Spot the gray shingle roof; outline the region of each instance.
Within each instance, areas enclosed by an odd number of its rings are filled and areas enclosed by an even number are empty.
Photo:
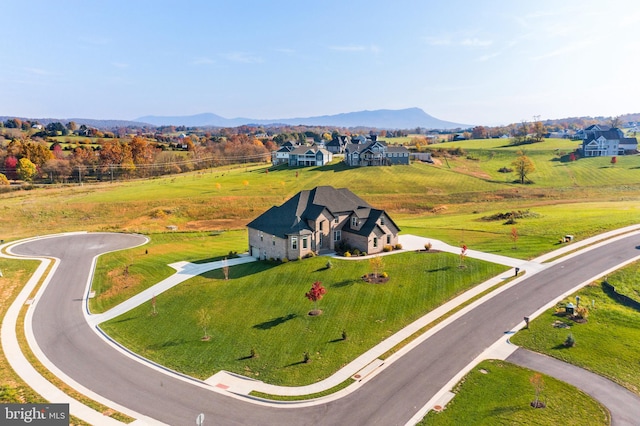
[[[361,209],[372,209],[369,204],[345,188],[336,189],[330,186],[320,186],[310,190],[303,190],[295,195],[280,206],[274,206],[248,224],[248,227],[260,230],[268,234],[272,234],[284,239],[287,234],[298,234],[304,231],[314,231],[308,224],[314,221],[326,208],[331,215],[339,213],[347,213]]]

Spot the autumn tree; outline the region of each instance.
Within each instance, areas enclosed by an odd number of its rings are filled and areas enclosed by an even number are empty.
[[[6,176],[4,174],[0,173],[0,186],[5,186],[10,185],[10,183]]]
[[[378,278],[380,272],[384,267],[384,262],[381,256],[376,256],[369,259],[369,263],[373,272],[375,278]]]
[[[617,162],[617,158],[618,157],[614,156],[610,159],[612,160],[610,161],[612,165],[615,165]]]
[[[317,309],[317,302],[322,299],[326,292],[325,286],[323,287],[321,282],[317,281],[313,283],[311,288],[305,295],[306,298],[314,303],[314,309],[308,314],[313,315],[318,315],[322,313],[321,311]]]
[[[16,169],[16,171],[18,178],[24,181],[31,181],[35,177],[37,173],[37,169],[35,165],[28,158],[24,157],[19,160]]]
[[[545,407],[545,404],[539,400],[540,395],[544,388],[544,382],[543,378],[541,374],[536,372],[530,379],[530,383],[531,383],[535,391],[535,400],[531,404],[532,407],[537,408],[541,408]]]
[[[517,242],[518,238],[519,238],[517,229],[516,227],[512,227],[511,232],[511,239],[513,242],[513,248],[514,250],[517,249]]]
[[[535,171],[535,167],[533,163],[530,158],[529,158],[521,152],[519,152],[519,156],[511,164],[514,168],[514,172],[517,176],[520,183],[524,185],[526,178],[527,180],[527,175]]]
[[[487,129],[483,126],[475,126],[472,130],[472,138],[475,139],[484,139],[488,137],[488,133]]]

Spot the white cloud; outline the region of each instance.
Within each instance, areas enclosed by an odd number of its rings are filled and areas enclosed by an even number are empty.
[[[493,44],[493,42],[489,40],[481,40],[477,38],[468,38],[461,41],[460,40],[460,45],[464,46],[479,47],[484,47],[489,46]]]
[[[194,59],[191,63],[194,65],[204,65],[211,64],[215,63],[215,61],[207,57],[201,57]]]
[[[39,75],[50,75],[51,73],[45,70],[38,68],[25,67],[23,70],[29,73]]]
[[[346,52],[366,52],[368,51],[376,54],[380,52],[380,48],[376,45],[364,46],[366,45],[345,45],[343,46],[329,46],[329,49],[337,51]]]
[[[234,62],[253,64],[254,63],[261,63],[265,61],[261,57],[245,52],[231,52],[223,56],[228,60]]]

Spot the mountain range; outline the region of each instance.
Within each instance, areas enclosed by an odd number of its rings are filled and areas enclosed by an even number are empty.
[[[429,129],[454,129],[471,127],[471,125],[451,122],[438,119],[426,113],[421,108],[409,108],[397,110],[382,109],[371,111],[367,110],[355,112],[310,117],[275,119],[270,120],[245,118],[227,118],[211,113],[205,113],[187,116],[146,116],[137,118],[133,121],[151,124],[157,126],[170,125],[192,127],[235,127],[243,125],[282,125],[331,126],[351,128],[356,127],[361,127],[387,129],[412,129],[418,127]]]

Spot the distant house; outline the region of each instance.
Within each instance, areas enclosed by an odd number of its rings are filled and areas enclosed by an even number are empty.
[[[333,154],[325,149],[314,146],[299,146],[289,152],[288,165],[296,167],[307,166],[323,166],[332,161]]]
[[[337,189],[330,186],[320,186],[313,189],[301,191],[280,206],[274,206],[248,224],[249,253],[254,257],[261,259],[295,259],[304,257],[312,253],[317,254],[334,251],[336,246],[342,244],[369,254],[382,252],[384,245],[397,245],[399,228],[384,211],[374,208],[346,188]]]
[[[289,141],[283,144],[278,150],[272,151],[271,156],[272,163],[274,166],[282,164],[289,164],[289,156],[290,152],[300,145]]]
[[[582,132],[583,138],[581,149],[583,157],[614,156],[623,155],[637,152],[637,138],[626,138],[621,130],[617,128],[610,128],[594,125],[587,128]]]
[[[347,165],[352,166],[377,166],[397,164],[409,164],[409,152],[407,148],[400,146],[389,146],[383,141],[373,140],[363,144],[357,144],[351,143],[345,147],[345,155],[344,160]]]
[[[350,137],[345,135],[338,135],[330,141],[325,144],[325,148],[329,151],[334,154],[342,154],[347,144],[351,143]]]

